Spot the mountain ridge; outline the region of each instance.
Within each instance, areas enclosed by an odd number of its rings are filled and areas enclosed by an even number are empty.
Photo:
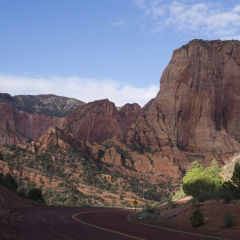
[[[11,96],[10,94],[6,93],[0,93],[0,103],[5,103],[17,109],[17,110],[26,112],[30,114],[36,114],[48,116],[63,117],[67,116],[70,112],[74,110],[77,106],[86,104],[84,102],[73,98],[63,97],[65,96],[59,96],[52,94],[29,95],[19,95]]]

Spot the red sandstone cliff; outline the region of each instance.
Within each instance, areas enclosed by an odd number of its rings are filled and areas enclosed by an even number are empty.
[[[240,151],[240,88],[240,41],[210,41],[194,40],[174,51],[171,61],[163,73],[160,81],[161,88],[157,96],[150,105],[143,116],[138,119],[136,123],[132,125],[132,130],[128,133],[129,141],[133,140],[150,147],[153,150],[157,149],[178,161],[193,160],[190,158],[201,158],[203,162],[212,155],[219,159],[225,160],[231,155]]]
[[[123,137],[125,137],[127,136],[127,132],[130,128],[131,124],[135,122],[140,115],[141,115],[142,111],[141,107],[137,104],[135,103],[133,104],[125,104],[119,111],[119,113],[121,117],[121,123],[122,127]]]
[[[37,115],[37,114],[32,115],[25,112],[19,111],[12,107],[4,103],[0,105],[0,144],[16,144],[21,143],[25,144],[32,140],[36,141],[41,136],[46,133],[50,126],[55,125],[61,128],[63,122],[63,118],[54,117],[50,116]]]
[[[127,131],[130,127],[133,122],[135,122],[138,117],[141,113],[141,107],[137,104],[126,104],[118,111],[114,103],[110,102],[107,98],[103,100],[99,100],[85,104],[85,105],[77,107],[75,110],[64,119],[63,130],[73,134],[74,138],[91,142],[101,142],[116,136],[120,138],[126,137]]]
[[[85,153],[83,154],[88,154],[88,150],[86,144],[82,141],[77,141],[77,140],[73,138],[72,134],[64,132],[64,131],[59,128],[55,126],[51,126],[44,135],[40,137],[36,145],[38,149],[36,149],[40,152],[45,149],[53,146],[57,146],[61,148],[62,150],[66,150],[70,149],[75,151]]]

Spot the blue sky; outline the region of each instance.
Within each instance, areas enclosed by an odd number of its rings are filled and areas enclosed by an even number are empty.
[[[177,1],[151,0],[33,0],[0,0],[0,91],[9,93],[13,95],[20,94],[36,94],[51,93],[75,98],[87,102],[99,99],[108,98],[118,106],[128,102],[136,102],[143,106],[147,101],[156,96],[159,89],[159,78],[170,60],[173,50],[180,47],[192,39],[199,38],[206,40],[219,39],[240,39],[240,3],[234,0],[222,1],[203,1],[181,0]]]

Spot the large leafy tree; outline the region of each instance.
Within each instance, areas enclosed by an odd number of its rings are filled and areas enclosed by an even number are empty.
[[[203,192],[213,192],[220,188],[222,186],[223,180],[219,174],[220,168],[219,170],[217,162],[214,158],[211,165],[211,166],[205,169],[201,166],[201,164],[196,161],[192,162],[186,174],[183,179],[183,182],[182,187],[184,192],[188,195],[195,197],[199,195]]]

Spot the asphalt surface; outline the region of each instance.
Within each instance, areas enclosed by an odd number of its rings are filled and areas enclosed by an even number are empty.
[[[193,240],[207,239],[201,237],[188,235],[145,226],[128,221],[127,218],[128,214],[134,212],[130,210],[104,208],[76,207],[40,207],[42,208],[26,209],[13,213],[11,217],[11,220],[13,227],[17,234],[27,240],[62,239],[71,240],[69,239],[94,240],[109,240],[107,239],[119,240],[128,239],[167,240],[175,239],[180,240]]]

